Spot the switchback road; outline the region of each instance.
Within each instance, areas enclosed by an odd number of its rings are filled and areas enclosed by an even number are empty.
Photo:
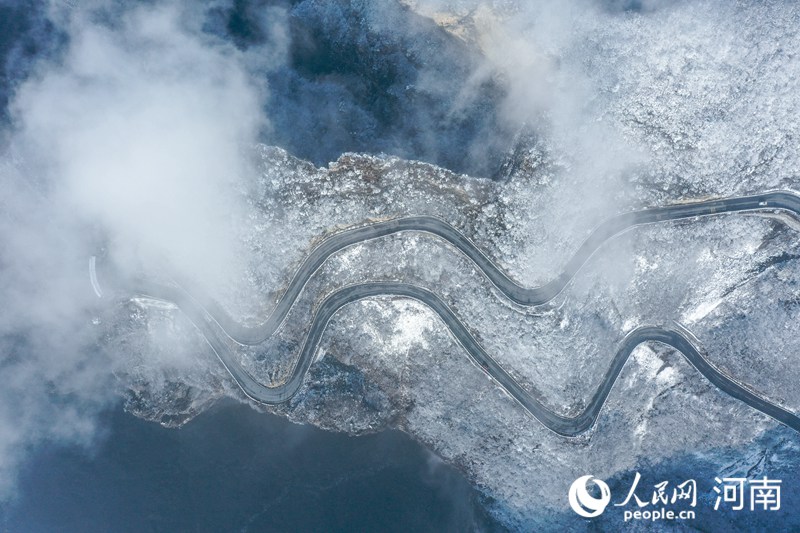
[[[599,225],[569,260],[560,274],[541,287],[527,288],[516,283],[457,229],[434,217],[411,217],[377,223],[341,232],[326,239],[315,248],[301,265],[271,314],[263,323],[255,326],[240,324],[224,311],[220,305],[197,291],[190,293],[179,285],[158,284],[147,280],[126,281],[126,290],[175,303],[201,331],[220,360],[247,396],[258,402],[272,404],[285,402],[298,391],[315,356],[317,347],[330,318],[345,305],[366,298],[385,295],[412,298],[425,304],[437,314],[474,363],[488,373],[506,392],[549,429],[561,435],[575,436],[589,429],[594,423],[620,372],[633,350],[642,343],[656,342],[676,348],[708,380],[724,392],[799,432],[800,420],[797,415],[755,394],[714,367],[704,356],[689,334],[680,328],[640,327],[626,336],[603,379],[582,413],[574,417],[565,417],[547,408],[540,400],[529,393],[482,348],[459,318],[442,299],[427,289],[403,283],[365,283],[339,289],[325,299],[315,313],[312,324],[289,378],[278,386],[266,386],[254,378],[237,360],[226,337],[245,345],[257,345],[269,338],[281,324],[311,276],[332,254],[354,244],[405,231],[418,231],[433,234],[447,241],[472,261],[505,297],[519,305],[534,306],[548,302],[564,289],[580,268],[603,243],[626,230],[645,224],[737,212],[783,211],[800,218],[800,195],[780,191],[756,195],[680,204],[625,213],[611,218]],[[94,290],[100,296],[104,281],[118,280],[108,266],[103,277],[103,265],[90,260],[90,276]]]

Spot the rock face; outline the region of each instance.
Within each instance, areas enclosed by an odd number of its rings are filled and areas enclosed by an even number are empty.
[[[576,33],[583,36],[560,50],[558,76],[578,75],[593,88],[581,121],[599,121],[621,134],[631,154],[620,166],[582,148],[571,156],[564,137],[521,134],[502,181],[459,175],[433,165],[390,157],[348,153],[321,169],[272,146],[256,146],[261,175],[246,193],[254,215],[241,222],[239,238],[253,254],[248,270],[236,282],[213,295],[244,323],[266,317],[299,263],[320,238],[341,228],[407,215],[436,215],[458,228],[519,282],[533,287],[551,279],[600,220],[628,209],[707,197],[798,187],[798,69],[797,8],[775,3],[753,7],[707,4],[660,9],[641,17],[605,14],[604,24],[578,17]],[[797,223],[771,215],[727,215],[638,228],[613,239],[588,262],[567,289],[548,305],[527,310],[507,303],[471,263],[436,237],[410,232],[353,246],[331,257],[308,283],[281,330],[262,347],[237,349],[243,365],[265,383],[280,383],[291,369],[317,304],[335,289],[367,280],[397,280],[424,286],[442,297],[456,311],[484,346],[508,371],[563,415],[579,411],[600,381],[625,333],[642,324],[684,323],[700,341],[716,366],[791,411],[800,412],[798,245]],[[571,481],[585,473],[613,480],[649,464],[702,464],[711,475],[702,488],[707,499],[716,472],[746,473],[766,455],[789,469],[796,466],[799,436],[716,390],[676,352],[654,345],[640,347],[625,367],[593,429],[578,438],[563,438],[548,431],[470,363],[435,315],[419,303],[397,298],[377,298],[347,306],[331,321],[303,389],[286,404],[272,409],[290,419],[355,434],[398,426],[465,471],[486,494],[494,512],[513,528],[590,527],[570,512],[564,499]],[[108,311],[106,342],[130,351],[129,366],[119,377],[130,390],[129,408],[141,416],[172,425],[183,423],[221,395],[245,399],[195,330],[176,308],[137,298]],[[682,35],[669,33],[675,27],[688,28]],[[797,518],[781,515],[795,527]]]

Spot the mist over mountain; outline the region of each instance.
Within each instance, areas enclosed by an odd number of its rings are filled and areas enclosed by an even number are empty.
[[[709,502],[715,474],[784,476],[784,491],[796,493],[797,433],[717,389],[674,349],[650,342],[635,349],[590,430],[573,439],[549,431],[471,360],[438,314],[418,300],[383,295],[348,303],[331,318],[297,394],[276,406],[257,403],[236,382],[219,349],[259,383],[276,388],[291,378],[316,314],[328,297],[361,283],[407,283],[436,294],[511,377],[557,415],[572,417],[586,408],[625,336],[640,326],[679,324],[698,339],[713,367],[765,400],[793,413],[800,410],[797,370],[797,221],[768,209],[643,225],[605,242],[560,293],[543,305],[527,307],[509,302],[477,266],[442,239],[410,230],[355,243],[329,256],[301,288],[280,326],[265,342],[249,345],[221,332],[210,303],[245,330],[263,324],[316,244],[347,229],[416,215],[434,217],[452,226],[519,285],[536,288],[556,278],[593,229],[613,215],[646,207],[798,188],[800,8],[791,3],[581,0],[524,2],[479,0],[122,2],[109,0],[0,2],[0,298],[0,498],[9,503],[19,496],[19,478],[41,446],[76,446],[92,454],[109,435],[108,412],[121,404],[129,414],[172,428],[184,426],[227,398],[293,421],[356,436],[399,428],[465,474],[493,519],[514,530],[620,528],[614,517],[592,525],[571,512],[564,498],[572,480],[589,473],[610,481],[616,494],[636,471],[664,477],[702,475],[703,502]],[[731,513],[703,513],[705,528],[799,527],[789,502],[781,512],[738,519]],[[143,281],[188,291],[207,311],[200,317],[141,289]]]

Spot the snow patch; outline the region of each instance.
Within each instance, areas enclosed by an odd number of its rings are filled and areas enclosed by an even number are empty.
[[[722,303],[722,299],[715,299],[717,300],[703,302],[695,308],[692,312],[685,314],[682,321],[687,324],[693,324],[700,320],[709,314],[714,310]]]
[[[430,331],[432,326],[430,312],[419,303],[406,301],[397,301],[392,303],[394,308],[399,314],[399,318],[395,321],[394,331],[391,340],[391,346],[395,349],[407,349],[413,346],[417,346],[428,349],[429,344],[425,334]]]

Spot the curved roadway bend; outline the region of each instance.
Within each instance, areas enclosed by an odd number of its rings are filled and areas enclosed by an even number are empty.
[[[220,360],[247,396],[258,402],[266,404],[278,404],[286,402],[299,390],[314,358],[320,341],[330,319],[341,308],[355,301],[377,296],[399,296],[414,299],[423,303],[436,312],[473,362],[499,383],[502,388],[545,426],[558,434],[571,437],[582,433],[592,427],[623,367],[635,348],[644,342],[655,341],[677,349],[704,376],[722,391],[800,432],[800,417],[757,396],[720,372],[709,363],[686,335],[678,330],[648,326],[638,328],[626,336],[598,388],[591,398],[585,410],[574,417],[566,417],[556,413],[527,391],[492,357],[484,350],[449,306],[431,291],[413,285],[398,283],[364,283],[337,290],[324,300],[314,316],[310,330],[288,379],[278,386],[268,387],[256,380],[237,360],[218,325],[190,295],[181,289],[162,285],[149,284],[138,289],[140,293],[174,302],[197,325]]]
[[[304,261],[268,319],[260,325],[248,326],[238,323],[211,299],[196,300],[200,294],[191,295],[182,288],[139,280],[135,289],[138,293],[174,302],[201,330],[221,361],[247,395],[255,401],[268,404],[284,403],[298,391],[313,360],[317,346],[329,320],[341,307],[358,300],[380,295],[391,295],[412,298],[424,303],[438,314],[475,363],[481,367],[529,412],[554,432],[567,436],[580,434],[592,426],[621,370],[634,348],[644,342],[655,341],[678,349],[700,373],[721,390],[799,432],[800,417],[757,396],[715,369],[701,354],[686,334],[678,330],[653,327],[639,327],[625,338],[601,384],[590,400],[586,409],[575,417],[564,417],[552,411],[530,394],[489,355],[482,348],[455,314],[437,295],[423,288],[401,283],[363,283],[338,290],[323,301],[316,313],[310,330],[290,377],[281,385],[269,388],[257,381],[236,359],[225,337],[242,344],[257,345],[270,337],[283,321],[308,280],[330,255],[353,244],[404,231],[419,231],[431,233],[448,241],[475,263],[504,295],[517,304],[529,306],[543,304],[555,297],[596,250],[609,238],[638,225],[732,212],[771,210],[784,210],[800,217],[800,196],[790,192],[772,192],[759,195],[682,204],[630,212],[613,217],[600,224],[566,264],[561,274],[543,286],[531,288],[522,287],[511,279],[458,230],[434,217],[412,217],[373,224],[336,234],[323,241]]]
[[[202,304],[220,324],[227,335],[240,344],[260,345],[278,329],[309,279],[331,255],[349,246],[400,232],[415,231],[433,234],[449,242],[473,262],[505,297],[520,305],[535,306],[549,302],[562,291],[582,266],[604,242],[621,233],[639,225],[725,213],[748,211],[783,210],[800,217],[800,196],[791,192],[770,192],[757,195],[673,205],[624,213],[608,219],[599,225],[583,243],[565,265],[561,273],[549,282],[539,287],[529,288],[519,285],[458,230],[440,219],[430,216],[415,216],[371,224],[332,235],[319,244],[304,260],[268,318],[263,323],[251,326],[237,322],[216,302],[208,298],[202,299]],[[201,292],[192,290],[195,298],[202,298]]]

